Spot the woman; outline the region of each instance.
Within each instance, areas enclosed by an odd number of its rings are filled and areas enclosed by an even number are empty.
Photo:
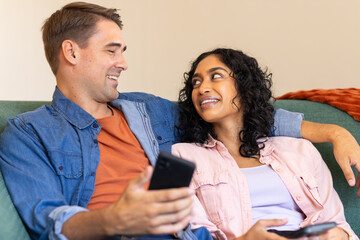
[[[280,137],[269,138],[273,121],[273,107],[270,102],[271,98],[271,75],[261,70],[256,60],[238,51],[230,49],[217,49],[201,54],[194,62],[190,70],[185,76],[185,87],[180,91],[179,104],[181,111],[179,128],[182,132],[183,143],[173,145],[173,154],[195,162],[197,166],[191,186],[196,192],[196,196],[192,223],[194,228],[204,226],[208,228],[215,239],[285,239],[267,231],[267,229],[292,230],[311,224],[334,221],[339,225],[321,236],[325,239],[358,239],[345,220],[342,204],[332,185],[331,175],[326,165],[317,151],[308,140]]]

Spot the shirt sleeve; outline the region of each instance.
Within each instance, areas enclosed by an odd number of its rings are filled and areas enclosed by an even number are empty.
[[[45,149],[40,140],[30,126],[26,124],[19,118],[13,118],[8,120],[8,125],[0,137],[0,165],[6,185],[12,200],[22,220],[26,226],[31,238],[36,239],[66,239],[61,233],[62,224],[75,214],[86,209],[80,207],[70,206],[63,193],[59,178],[55,173],[52,165],[50,162]]]
[[[290,112],[283,109],[276,109],[274,112],[274,125],[271,132],[271,136],[285,136],[292,137],[301,138],[301,124],[305,116],[301,113]]]
[[[191,215],[191,219],[190,221],[193,229],[198,229],[196,228],[204,227],[209,230],[214,239],[219,240],[227,240],[225,233],[220,230],[215,224],[210,221],[205,211],[205,210],[199,200],[196,196],[194,196],[193,205],[193,210]]]
[[[226,240],[227,238],[224,232],[223,232],[212,222],[210,220],[205,210],[200,201],[196,195],[194,195],[193,198],[193,207],[190,221],[192,230],[193,229],[197,229],[201,227],[205,227],[211,234],[214,239],[220,240]],[[172,150],[172,154],[176,156],[181,157],[181,150],[177,149],[173,144]],[[190,188],[194,189],[196,192],[196,188],[193,185],[193,180],[191,184],[190,183]],[[196,178],[196,175],[194,174],[193,178]]]
[[[47,228],[52,229],[49,233],[49,240],[67,240],[67,239],[62,233],[61,235],[63,224],[73,216],[78,213],[81,212],[88,211],[88,210],[82,207],[74,206],[62,206],[54,209],[49,215],[48,219],[49,219],[48,223],[49,227]]]

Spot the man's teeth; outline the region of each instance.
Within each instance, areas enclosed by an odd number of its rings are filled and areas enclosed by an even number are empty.
[[[108,78],[113,79],[117,81],[118,79],[118,77],[114,76],[107,75]]]
[[[208,99],[210,100],[205,100],[201,102],[201,105],[211,102],[217,102],[220,100],[214,99]]]

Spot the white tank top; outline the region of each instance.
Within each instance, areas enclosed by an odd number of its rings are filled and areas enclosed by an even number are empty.
[[[262,165],[260,166],[240,169],[246,176],[248,183],[252,207],[253,224],[262,219],[280,219],[287,218],[288,222],[286,225],[274,227],[270,229],[285,230],[295,230],[300,228],[300,223],[304,220],[304,215],[295,202],[281,179],[271,167],[266,165]]]

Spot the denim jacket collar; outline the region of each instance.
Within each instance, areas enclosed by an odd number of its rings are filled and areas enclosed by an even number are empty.
[[[62,114],[65,119],[73,125],[80,129],[84,129],[85,128],[92,124],[92,123],[97,120],[91,115],[84,110],[79,106],[70,100],[56,87],[56,88],[53,95],[53,100],[51,104],[53,108],[57,110],[60,114]]]

